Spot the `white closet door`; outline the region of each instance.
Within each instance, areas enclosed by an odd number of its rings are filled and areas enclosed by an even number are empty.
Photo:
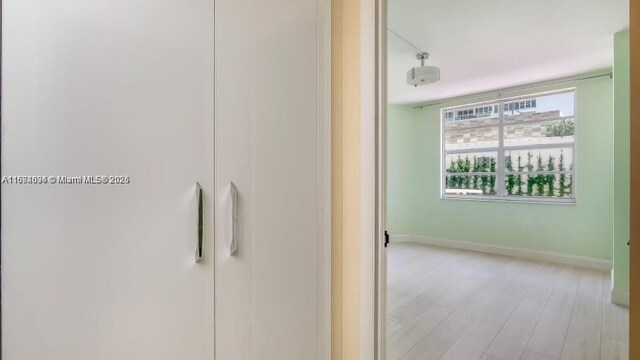
[[[211,360],[214,354],[213,134],[214,120],[214,0],[3,0],[3,34],[2,159],[3,175],[121,175],[130,177],[129,185],[2,185],[2,320],[3,360]],[[204,259],[196,265],[194,258],[197,240],[196,181],[201,183],[204,193]]]
[[[319,3],[314,0],[216,0],[216,327],[216,360],[305,360],[318,359],[325,346],[322,340],[325,298],[323,287],[323,240],[323,214],[326,210],[323,194],[322,152],[327,148],[321,143],[322,120],[319,113],[323,76],[321,69],[319,47]],[[233,202],[230,195],[230,182],[237,186],[237,252],[231,255]]]

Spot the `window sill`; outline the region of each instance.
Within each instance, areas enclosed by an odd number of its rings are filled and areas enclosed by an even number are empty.
[[[473,196],[463,196],[447,195],[445,196],[441,195],[439,199],[444,200],[465,201],[486,202],[509,203],[543,204],[541,205],[560,205],[564,206],[571,205],[577,205],[576,199],[556,199],[534,198],[506,197],[492,197],[483,196],[485,197]]]

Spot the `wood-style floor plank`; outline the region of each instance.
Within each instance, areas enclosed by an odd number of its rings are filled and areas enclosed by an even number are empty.
[[[485,282],[463,303],[446,319],[439,324],[425,337],[421,340],[404,355],[401,359],[405,360],[422,359],[441,359],[447,351],[470,327],[481,315],[485,310],[498,296],[502,294],[502,290],[507,287],[511,280],[518,275],[523,270],[523,266],[522,262],[509,262],[505,268],[489,280]]]
[[[567,266],[417,244],[395,244],[389,248],[388,273],[387,360],[442,359],[471,360],[535,360],[628,359],[628,309],[610,304],[610,277],[608,273]]]
[[[394,333],[400,329],[400,328],[404,325],[400,323],[388,317],[387,316],[386,323],[386,331],[387,337],[391,336]]]
[[[559,272],[561,268],[555,265],[547,264],[544,271],[537,277],[528,292],[493,341],[486,353],[500,359],[519,359],[525,349],[526,345],[530,338],[547,303],[549,297],[554,287]]]
[[[561,356],[574,307],[581,273],[580,269],[567,267],[561,273],[535,329],[526,347],[526,349],[539,354],[558,359]]]
[[[500,359],[496,358],[486,354],[480,359],[483,360],[502,360]]]
[[[499,294],[497,298],[484,313],[471,327],[445,354],[443,359],[452,360],[462,359],[469,360],[478,360],[483,356],[485,351],[530,288],[532,281],[542,270],[543,266],[540,264],[528,264],[521,273],[517,275],[503,291]]]
[[[444,268],[440,271],[436,272],[421,285],[422,292],[403,305],[388,314],[390,317],[402,323],[406,323],[414,319],[430,305],[435,304],[445,307],[455,308],[465,300],[480,286],[500,269],[499,263],[487,262],[478,262],[468,263],[464,271],[457,269]],[[453,282],[457,285],[454,287],[450,286]]]
[[[590,360],[599,360],[601,355],[601,332],[603,272],[584,269],[582,272],[577,296],[563,350],[561,360],[568,360],[579,359]]]
[[[534,352],[529,350],[526,350],[522,355],[520,359],[521,360],[557,360],[557,359],[545,356]],[[575,359],[578,360],[580,359]]]
[[[396,316],[406,324],[388,338],[387,345],[387,360],[398,359],[419,341],[426,336],[442,321],[455,311],[456,307],[438,305],[438,303],[458,303],[460,297],[468,298],[476,292],[485,282],[490,280],[491,276],[497,276],[513,266],[511,263],[497,262],[490,262],[483,257],[481,263],[487,266],[479,267],[477,263],[467,268],[479,269],[475,274],[471,273],[453,280],[458,275],[451,275],[456,273],[451,269],[434,281],[438,285],[433,287],[428,303],[419,302],[422,307],[416,306],[414,301],[399,309],[400,314]],[[452,287],[452,282],[458,286]],[[411,314],[407,315],[408,310]]]
[[[629,358],[628,349],[629,349],[628,338],[629,322],[628,313],[628,309],[611,303],[611,284],[610,277],[606,276],[603,282],[602,315],[601,352],[601,360],[625,360]]]
[[[401,306],[410,302],[430,287],[434,286],[435,282],[445,274],[450,273],[452,264],[458,263],[460,255],[458,252],[440,253],[436,258],[425,257],[413,262],[420,264],[415,268],[418,273],[413,273],[413,268],[404,266],[403,269],[396,269],[389,267],[387,280],[388,284],[387,297],[388,301],[387,312],[391,313]]]

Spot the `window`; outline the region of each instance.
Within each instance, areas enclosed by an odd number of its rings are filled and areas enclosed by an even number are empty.
[[[536,94],[524,97],[444,109],[442,113],[443,143],[442,198],[466,198],[520,200],[547,202],[575,202],[575,133],[576,125],[575,102],[575,91],[571,89],[552,93]]]
[[[498,116],[498,105],[493,106],[482,106],[463,108],[465,109],[459,108],[452,110],[447,110],[443,112],[443,117],[445,122],[458,121],[481,118],[496,117]]]
[[[535,109],[537,106],[537,101],[535,98],[533,99],[522,100],[507,102],[504,105],[504,109],[505,113],[511,113],[518,112],[524,110],[531,109]]]

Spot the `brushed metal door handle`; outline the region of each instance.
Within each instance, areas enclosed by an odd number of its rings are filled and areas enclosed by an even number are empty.
[[[231,210],[231,221],[232,219],[231,233],[230,254],[231,256],[235,255],[238,250],[238,197],[238,192],[237,188],[233,182],[230,182],[230,191],[232,203]]]
[[[198,262],[203,258],[203,202],[202,189],[199,183],[196,181],[196,192],[197,214],[198,212],[197,221],[197,242],[195,254],[195,261]]]

